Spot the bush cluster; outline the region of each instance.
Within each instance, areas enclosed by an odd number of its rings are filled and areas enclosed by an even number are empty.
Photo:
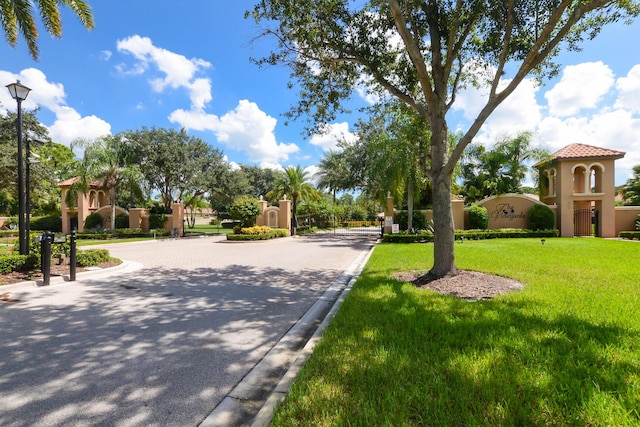
[[[227,236],[227,240],[234,241],[242,241],[265,240],[282,237],[289,237],[289,230],[280,228],[272,228],[264,226],[254,226],[240,229],[240,233],[228,234]],[[263,232],[259,232],[260,229]]]
[[[129,227],[129,217],[128,213],[123,212],[116,215],[115,221],[115,225],[116,229],[124,229]]]
[[[259,200],[253,197],[247,196],[242,196],[235,200],[230,208],[229,212],[232,219],[239,221],[243,227],[250,227],[254,224],[256,219],[262,212],[262,207]]]
[[[547,205],[535,204],[529,209],[529,228],[532,230],[544,230],[553,229],[555,226],[555,215],[551,209]]]
[[[10,254],[7,254],[0,256],[0,274],[7,274],[13,271],[18,271],[24,269],[27,261],[28,255]]]
[[[487,208],[477,205],[471,205],[468,210],[468,221],[470,229],[485,230],[488,228],[489,222],[489,216]]]
[[[102,228],[103,220],[101,216],[98,213],[94,212],[87,216],[85,220],[84,227],[87,231],[88,230],[99,228]]]
[[[100,263],[110,261],[111,259],[110,255],[108,250],[104,249],[90,249],[86,250],[78,251],[76,259],[78,266],[83,267],[99,265]]]
[[[159,214],[153,213],[149,215],[149,228],[152,229],[160,229],[164,227],[164,225],[168,219],[168,216],[165,214]]]
[[[33,230],[47,231],[56,232],[62,232],[62,220],[60,216],[48,216],[46,217],[41,217],[32,219],[30,223],[30,229]]]
[[[428,222],[426,218],[422,212],[418,210],[414,210],[412,214],[412,226],[414,230],[428,230]],[[395,215],[395,221],[399,226],[400,230],[404,230],[407,231],[408,227],[408,211],[402,211]]]

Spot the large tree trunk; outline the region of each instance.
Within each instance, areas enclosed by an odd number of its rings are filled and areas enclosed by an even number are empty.
[[[413,228],[413,193],[414,189],[413,178],[410,173],[407,188],[408,193],[407,198],[408,221],[407,231],[411,233]]]
[[[115,229],[116,203],[116,191],[115,187],[111,187],[109,191],[110,194],[111,210],[110,228],[112,233],[115,233]]]
[[[448,139],[446,123],[443,116],[441,119],[432,121],[431,154],[431,178],[433,186],[433,211],[434,233],[434,264],[429,274],[439,277],[450,275],[456,275],[458,271],[455,264],[454,243],[455,239],[453,218],[451,204],[451,188],[453,172],[447,168],[448,154]]]

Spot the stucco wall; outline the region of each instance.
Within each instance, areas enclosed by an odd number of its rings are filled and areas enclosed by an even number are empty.
[[[518,194],[507,194],[505,195],[490,197],[478,202],[477,204],[484,207],[488,210],[489,218],[489,229],[512,228],[519,228],[524,229],[529,228],[529,211],[534,204],[544,204],[529,196]],[[468,221],[465,221],[465,228],[468,228]]]
[[[622,231],[635,231],[635,224],[636,220],[640,219],[638,215],[640,215],[640,206],[619,206],[615,208],[615,232],[616,236]]]

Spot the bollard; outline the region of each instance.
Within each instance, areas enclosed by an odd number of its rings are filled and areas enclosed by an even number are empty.
[[[76,245],[77,237],[77,233],[74,228],[71,233],[70,244],[70,270],[69,281],[75,281],[76,279],[77,252]]]
[[[51,246],[53,238],[53,234],[49,230],[41,237],[41,266],[43,277],[43,286],[50,286],[50,278],[51,274],[50,270],[51,260]]]

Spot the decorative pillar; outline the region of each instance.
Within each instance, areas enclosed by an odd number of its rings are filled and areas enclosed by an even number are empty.
[[[385,218],[384,233],[391,233],[395,215],[394,214],[394,202],[393,198],[388,191],[387,198],[387,202],[385,212]],[[390,224],[388,219],[391,218]]]
[[[267,214],[268,202],[263,199],[263,195],[259,197],[259,202],[261,206],[261,215],[256,218],[256,225],[258,226],[262,226],[269,225]]]
[[[291,210],[291,201],[286,199],[286,195],[284,199],[279,202],[278,227],[288,229],[291,231],[291,221],[292,217]]]
[[[180,203],[173,203],[172,206],[172,214],[169,222],[171,226],[170,232],[173,232],[174,229],[178,229],[179,236],[184,236],[184,221],[185,217],[184,212],[185,214],[184,204]]]

